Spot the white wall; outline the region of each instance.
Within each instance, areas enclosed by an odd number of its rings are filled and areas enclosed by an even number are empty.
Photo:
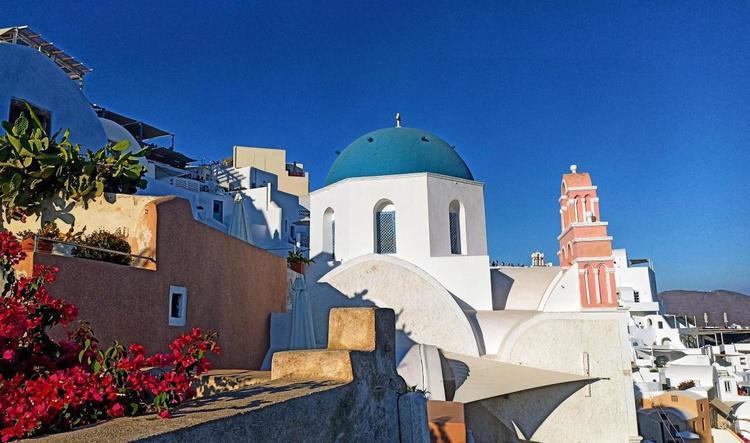
[[[658,303],[656,297],[657,293],[655,275],[652,269],[646,266],[629,267],[627,253],[625,249],[614,249],[613,253],[615,269],[615,281],[621,304],[632,312],[649,313],[657,313],[659,309]],[[639,302],[635,303],[634,296],[636,290],[639,295]]]
[[[224,168],[219,173],[224,176],[222,183],[229,185],[229,176],[235,180],[232,184],[235,189],[243,187],[245,211],[252,236],[252,244],[265,249],[279,256],[286,256],[287,252],[292,249],[291,234],[291,225],[300,219],[300,209],[304,209],[299,203],[299,197],[279,191],[273,186],[276,182],[274,174],[269,174],[266,186],[248,189],[249,179],[244,173],[233,168]],[[167,179],[159,180],[150,175],[147,188],[137,193],[148,195],[177,195],[190,201],[195,218],[226,233],[234,211],[235,204],[232,195],[206,192],[196,192],[168,184]],[[223,201],[223,219],[221,223],[212,218],[214,200]],[[246,173],[252,168],[245,168]],[[305,227],[301,232],[307,232]]]
[[[449,222],[449,204],[455,200],[459,201],[464,212],[465,226],[461,240],[462,246],[465,246],[465,255],[487,256],[486,224],[485,219],[483,184],[478,182],[471,182],[439,176],[427,175],[427,192],[429,212],[429,233],[430,255],[434,257],[451,256]]]
[[[418,266],[428,272],[452,293],[473,309],[492,309],[489,267],[489,258],[487,254],[482,185],[478,183],[425,173],[375,177],[353,178],[335,183],[312,193],[310,197],[310,246],[312,258],[324,252],[324,213],[329,207],[335,211],[335,255],[337,260],[345,262],[354,258],[373,253],[375,249],[374,212],[376,205],[384,199],[392,202],[396,209],[396,227],[397,249],[395,256]],[[467,255],[451,255],[448,228],[448,205],[454,198],[463,202],[466,213],[466,235]]]
[[[662,315],[654,314],[643,316],[633,316],[631,324],[629,326],[629,332],[631,336],[631,340],[635,340],[638,346],[644,346],[648,347],[655,346],[669,346],[676,349],[684,349],[685,347],[680,337],[679,330],[673,328]]]
[[[553,281],[547,289],[543,298],[538,309],[547,312],[573,312],[582,311],[579,287],[579,281],[578,264],[574,263],[570,268],[563,270],[561,275]]]
[[[390,255],[370,254],[346,261],[326,274],[316,283],[308,286],[316,331],[316,337],[325,340],[328,324],[327,319],[330,308],[340,306],[375,306],[392,308],[396,313],[397,343],[397,355],[401,356],[415,343],[434,345],[448,351],[475,356],[480,354],[476,336],[469,320],[450,294],[428,273],[410,263]]]
[[[681,382],[691,380],[695,382],[696,386],[705,387],[714,387],[714,370],[708,356],[700,355],[689,355],[665,364],[664,372],[670,386],[677,387]]]
[[[620,311],[610,312],[559,313],[539,313],[523,323],[515,325],[512,331],[504,340],[498,352],[497,360],[575,374],[584,374],[584,353],[588,354],[588,368],[590,376],[601,378],[588,387],[583,388],[568,398],[548,417],[541,417],[543,422],[533,435],[526,434],[532,441],[555,442],[615,442],[638,441],[638,434],[626,328],[627,314]],[[529,413],[533,413],[533,408],[529,408]],[[482,330],[486,336],[489,331]]]
[[[750,402],[745,402],[736,409],[734,415],[739,419],[734,422],[734,429],[743,437],[750,440]]]
[[[70,129],[72,142],[94,149],[102,147],[108,142],[104,130],[91,105],[75,83],[50,59],[37,51],[25,46],[0,43],[0,116],[0,120],[7,120],[11,98],[24,99],[51,112],[51,127],[52,133],[59,129]]]

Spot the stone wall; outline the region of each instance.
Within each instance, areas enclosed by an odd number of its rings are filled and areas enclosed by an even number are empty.
[[[341,308],[330,311],[329,349],[279,352],[275,354],[269,381],[242,389],[196,400],[179,409],[172,420],[160,420],[150,416],[117,419],[77,431],[49,436],[45,440],[65,442],[118,441],[166,442],[185,441],[218,442],[228,441],[287,442],[306,441],[315,442],[350,441],[428,443],[426,399],[420,393],[406,393],[406,385],[396,372],[394,348],[395,316],[393,310],[373,308]]]

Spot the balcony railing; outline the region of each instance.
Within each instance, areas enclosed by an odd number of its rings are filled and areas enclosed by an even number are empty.
[[[33,252],[43,252],[39,250],[39,241],[42,240],[55,244],[91,250],[117,255],[126,256],[132,259],[137,259],[149,261],[155,264],[156,260],[152,257],[142,255],[134,254],[104,248],[63,241],[58,239],[43,237],[35,234],[34,239],[34,245]]]

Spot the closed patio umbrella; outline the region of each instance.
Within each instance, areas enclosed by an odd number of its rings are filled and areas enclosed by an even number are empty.
[[[237,192],[234,198],[234,207],[230,221],[228,230],[228,234],[248,243],[252,243],[252,235],[248,225],[248,220],[244,205],[244,199],[241,192]]]
[[[290,349],[314,349],[316,346],[314,329],[311,308],[306,288],[306,284],[303,277],[297,277],[293,283],[292,287],[293,293],[292,316],[292,321],[290,341]]]

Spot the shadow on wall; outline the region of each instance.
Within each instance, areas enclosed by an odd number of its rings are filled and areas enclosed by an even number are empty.
[[[338,306],[374,306],[392,308],[398,315],[398,337],[399,357],[403,357],[408,347],[418,343],[428,345],[437,345],[448,351],[476,356],[480,355],[479,344],[481,337],[472,321],[473,308],[459,304],[455,297],[427,272],[411,263],[390,255],[372,254],[361,256],[343,263],[334,262],[329,254],[322,253],[315,257],[315,263],[306,269],[306,275],[316,330],[316,336],[322,341],[325,336],[325,317],[330,308]]]
[[[465,405],[467,427],[473,430],[478,442],[513,441],[530,441],[538,429],[551,414],[568,398],[587,385],[598,380],[593,379],[542,387],[469,403]],[[523,438],[516,436],[515,428],[522,434]]]
[[[514,279],[496,269],[490,269],[491,282],[491,286],[493,310],[504,310],[506,306],[509,294],[514,283]]]
[[[315,297],[319,297],[313,311],[313,319],[315,326],[316,340],[318,349],[327,347],[328,327],[328,317],[329,313],[332,308],[346,307],[383,307],[378,305],[373,301],[365,298],[369,290],[365,288],[355,293],[354,297],[349,297],[326,283],[317,283]],[[396,365],[398,366],[409,349],[416,343],[410,338],[411,332],[402,328],[397,328],[395,336],[396,348]],[[397,326],[399,323],[399,317],[403,311],[396,311],[395,313]]]
[[[449,291],[451,296],[455,302],[463,311],[472,329],[478,348],[479,354],[482,355],[486,354],[485,342],[482,329],[477,318],[477,311],[471,306]]]

